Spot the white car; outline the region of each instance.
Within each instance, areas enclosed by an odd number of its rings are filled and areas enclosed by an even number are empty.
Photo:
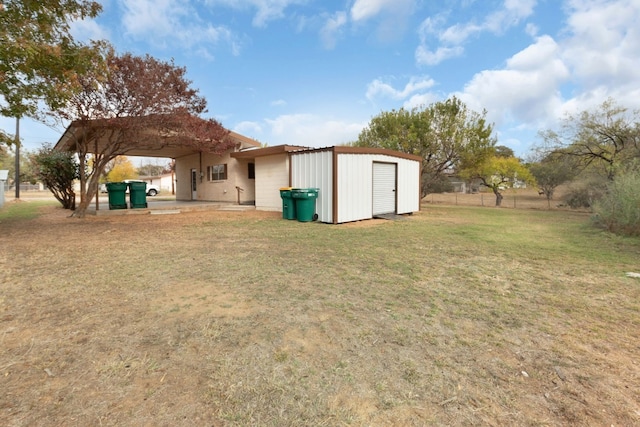
[[[139,180],[124,180],[125,183],[138,182],[142,183],[143,182],[147,184],[146,187],[146,192],[147,196],[155,196],[159,193],[160,189],[157,185],[151,184],[145,181]],[[129,190],[127,186],[127,194]]]

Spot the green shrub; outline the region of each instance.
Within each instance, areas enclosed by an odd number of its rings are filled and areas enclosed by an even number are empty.
[[[425,194],[450,192],[454,191],[454,187],[447,177],[443,176],[436,176],[438,177],[427,179],[423,178],[423,191]]]
[[[607,185],[606,181],[600,178],[592,177],[588,179],[577,182],[574,182],[569,188],[564,197],[566,204],[573,209],[590,208],[605,194]]]
[[[598,200],[594,204],[595,221],[608,230],[617,234],[636,236],[640,236],[640,169],[637,165],[619,173],[614,180],[608,185],[606,193]]]

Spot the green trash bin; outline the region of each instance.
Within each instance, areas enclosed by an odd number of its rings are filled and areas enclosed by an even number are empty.
[[[146,195],[146,182],[128,182],[129,188],[130,206],[132,209],[137,208],[147,208]]]
[[[292,198],[291,193],[292,187],[280,187],[280,193],[282,200],[282,215],[283,219],[287,219],[292,220],[296,219],[296,207],[295,202]]]
[[[114,182],[112,183],[107,183],[106,185],[108,196],[109,208],[110,210],[119,209],[127,209],[127,207],[125,195],[127,187],[127,184],[123,182]]]
[[[296,210],[296,216],[299,222],[308,222],[317,220],[318,216],[315,211],[317,197],[319,189],[315,188],[308,188],[304,189],[291,189],[291,197],[295,200]]]

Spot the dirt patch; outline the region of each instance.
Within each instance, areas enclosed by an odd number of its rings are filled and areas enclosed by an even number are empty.
[[[341,227],[350,228],[365,228],[378,226],[384,224],[388,222],[388,220],[382,219],[377,219],[373,218],[375,219],[370,219],[366,220],[350,222],[340,224]]]
[[[225,318],[247,317],[260,307],[256,304],[247,300],[241,295],[228,292],[221,292],[215,283],[203,283],[196,281],[191,281],[184,283],[175,283],[164,288],[156,294],[160,294],[149,301],[149,306],[160,314],[177,317],[202,316],[209,316]]]

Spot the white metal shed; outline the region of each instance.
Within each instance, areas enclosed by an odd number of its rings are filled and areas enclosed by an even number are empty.
[[[333,147],[290,152],[290,186],[297,188],[318,188],[319,192],[316,207],[319,221],[333,224],[369,219],[386,214],[404,214],[419,211],[420,199],[420,177],[421,157],[390,150],[369,148],[336,146]]]

